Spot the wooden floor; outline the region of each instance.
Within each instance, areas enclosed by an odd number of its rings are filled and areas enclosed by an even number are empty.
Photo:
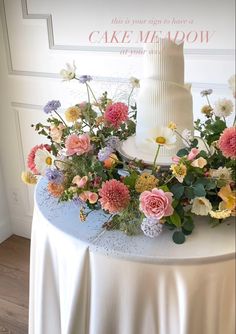
[[[12,236],[8,239],[0,244],[0,333],[9,334],[27,334],[28,330],[28,297],[29,275],[29,256],[30,240],[16,236]]]

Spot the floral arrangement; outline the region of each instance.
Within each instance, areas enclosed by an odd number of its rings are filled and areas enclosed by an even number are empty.
[[[235,167],[236,155],[236,132],[235,123],[228,128],[225,120],[233,111],[232,100],[220,99],[213,106],[210,102],[211,89],[200,92],[207,102],[201,110],[205,117],[204,122],[199,119],[195,122],[196,138],[187,128],[180,134],[177,125],[172,122],[163,128],[153,132],[150,139],[156,147],[156,156],[152,166],[148,166],[140,160],[124,161],[119,153],[119,143],[135,133],[136,105],[130,105],[130,99],[134,89],[139,88],[139,79],[130,78],[130,92],[127,103],[111,101],[106,91],[98,100],[95,96],[90,83],[92,79],[89,75],[76,76],[76,66],[67,64],[67,68],[60,73],[64,80],[77,80],[87,91],[88,100],[67,108],[63,119],[58,110],[61,105],[59,101],[49,101],[43,110],[48,115],[47,124],[40,123],[32,125],[39,134],[47,137],[49,143],[34,146],[28,156],[28,171],[22,173],[22,180],[28,184],[35,184],[39,175],[43,175],[48,181],[47,189],[49,193],[60,201],[73,201],[80,206],[80,220],[84,222],[91,211],[103,209],[107,215],[107,220],[102,226],[107,229],[118,229],[130,235],[141,232],[150,237],[157,237],[165,227],[173,231],[172,238],[175,243],[182,244],[194,228],[194,215],[208,217],[213,227],[236,213]],[[173,147],[178,135],[183,140],[183,148],[177,152],[170,167],[164,169],[157,164],[160,146]],[[235,76],[229,82],[235,94]]]

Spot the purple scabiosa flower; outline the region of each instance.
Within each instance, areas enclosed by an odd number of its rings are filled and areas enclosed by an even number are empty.
[[[43,109],[46,114],[47,114],[53,111],[56,111],[61,105],[60,101],[56,100],[52,100],[50,101],[45,105]]]
[[[85,84],[87,82],[92,80],[92,77],[89,75],[83,75],[78,78],[78,79],[80,83]]]
[[[108,147],[105,147],[99,150],[98,155],[99,162],[100,161],[104,161],[108,159],[110,155],[113,151],[112,148],[107,146]]]
[[[53,169],[47,168],[45,175],[47,178],[49,182],[59,184],[63,182],[63,177],[64,179],[62,172],[58,171],[57,169]]]
[[[120,143],[120,139],[116,136],[112,136],[108,137],[105,141],[107,146],[113,149],[114,150],[116,150],[118,147]]]
[[[162,228],[164,226],[160,223],[158,219],[152,218],[144,218],[141,225],[141,228],[144,234],[149,237],[153,238],[158,236],[162,231]]]
[[[207,89],[209,90],[204,90],[200,92],[200,93],[202,97],[212,94],[213,90],[211,89]]]

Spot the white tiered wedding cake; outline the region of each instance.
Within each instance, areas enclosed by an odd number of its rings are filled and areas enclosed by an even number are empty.
[[[137,121],[136,136],[130,138],[123,143],[122,150],[126,156],[141,159],[148,163],[153,163],[157,147],[148,141],[152,130],[163,127],[167,127],[170,122],[174,122],[177,126],[177,130],[181,133],[183,129],[193,130],[192,98],[189,85],[184,85],[184,66],[183,43],[177,44],[168,39],[159,39],[157,43],[146,44],[144,58],[144,75],[141,81],[141,86],[137,102]],[[163,165],[167,165],[171,163],[171,159],[183,145],[182,141],[177,135],[177,141],[174,149],[169,150],[163,147],[160,150],[158,157],[157,163]]]

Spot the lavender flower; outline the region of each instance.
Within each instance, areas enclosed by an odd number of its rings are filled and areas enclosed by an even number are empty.
[[[152,218],[144,218],[141,225],[141,228],[144,234],[149,237],[153,238],[158,236],[162,231],[163,224],[159,223],[159,220]]]
[[[213,90],[211,89],[207,89],[209,90],[204,90],[200,92],[200,93],[202,97],[212,94]]]
[[[92,80],[92,77],[89,75],[83,75],[78,78],[78,79],[80,83],[85,84],[87,82]]]
[[[54,183],[59,184],[63,182],[63,176],[62,172],[58,171],[57,169],[53,169],[47,168],[45,175],[47,177],[48,181]]]
[[[108,147],[105,147],[99,150],[98,155],[99,162],[100,161],[104,161],[109,158],[110,154],[113,152],[112,148],[107,146]]]
[[[73,203],[77,206],[81,206],[84,202],[78,197],[74,197],[73,199]]]
[[[50,101],[45,105],[43,109],[46,114],[47,114],[53,111],[56,111],[61,105],[60,101],[56,100],[52,100]]]
[[[116,136],[111,136],[109,137],[105,140],[105,141],[108,147],[113,148],[111,149],[116,150],[118,147],[120,143],[120,139]]]

